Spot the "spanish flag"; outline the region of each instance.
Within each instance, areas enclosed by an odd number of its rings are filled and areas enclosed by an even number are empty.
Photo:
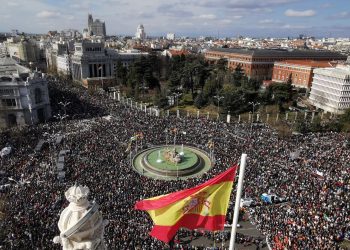
[[[146,210],[152,218],[154,225],[150,235],[164,242],[168,242],[173,238],[180,227],[184,227],[191,230],[199,228],[215,231],[224,229],[225,219],[234,180],[236,174],[237,164],[223,173],[198,186],[189,189],[183,190],[168,194],[155,197],[140,201],[135,204],[135,209],[142,210]]]

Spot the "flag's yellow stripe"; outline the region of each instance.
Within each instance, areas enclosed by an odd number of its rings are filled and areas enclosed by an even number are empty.
[[[205,198],[206,204],[201,204],[191,211],[187,212],[189,214],[199,214],[204,216],[225,215],[227,211],[228,205],[233,183],[231,180],[226,182],[222,182],[218,184],[207,186],[200,190],[196,193],[193,195],[198,195],[200,193],[206,192],[207,196]],[[171,226],[175,224],[184,214],[184,208],[189,205],[191,199],[194,199],[192,194],[192,197],[187,197],[184,199],[159,209],[147,211],[150,215],[155,225]],[[160,197],[153,197],[152,199]],[[209,208],[206,206],[208,204]]]

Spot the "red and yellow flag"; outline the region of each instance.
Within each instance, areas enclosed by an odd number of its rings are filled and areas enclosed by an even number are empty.
[[[223,173],[213,178],[202,184],[192,188],[160,196],[155,197],[140,201],[135,204],[135,209],[142,210],[146,210],[152,218],[154,225],[150,235],[164,242],[169,242],[174,236],[180,227],[185,227],[192,230],[197,228],[201,228],[213,231],[224,230],[225,219],[233,184],[237,168],[237,164]]]

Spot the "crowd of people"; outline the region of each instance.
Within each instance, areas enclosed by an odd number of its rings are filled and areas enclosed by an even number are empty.
[[[1,211],[4,215],[0,222],[0,249],[61,249],[51,241],[59,233],[57,225],[60,213],[68,204],[63,193],[75,183],[88,186],[91,192],[90,200],[95,199],[100,206],[104,218],[110,220],[105,232],[105,239],[108,249],[165,249],[167,245],[148,236],[153,224],[147,213],[134,210],[135,201],[195,186],[213,177],[239,161],[242,153],[247,153],[248,157],[242,197],[250,197],[259,205],[249,208],[250,219],[267,238],[274,249],[339,249],[340,243],[350,233],[350,174],[348,164],[350,157],[346,134],[336,133],[296,135],[286,138],[280,138],[273,129],[263,124],[251,128],[250,124],[228,123],[206,119],[206,116],[200,117],[155,116],[136,108],[114,100],[103,93],[88,94],[85,89],[64,82],[51,80],[50,89],[53,113],[65,112],[69,117],[65,120],[48,122],[48,124],[9,129],[0,133],[0,149],[9,144],[13,149],[11,154],[1,159],[0,174],[0,199],[6,204]],[[125,152],[130,138],[141,131],[145,137],[143,146],[164,144],[166,139],[166,131],[174,127],[187,133],[178,133],[177,143],[204,147],[211,138],[215,145],[215,163],[209,171],[200,177],[186,180],[169,181],[149,179],[134,171]],[[68,149],[72,152],[65,157],[65,181],[58,181],[55,162],[58,152],[63,149]],[[58,145],[46,144],[39,153],[33,150],[40,139],[47,139],[58,134],[65,135],[64,143]],[[262,193],[274,194],[285,199],[285,202],[277,204],[264,204],[260,197]],[[227,215],[227,225],[232,221],[235,190],[231,196],[231,200]],[[69,105],[64,111],[58,102],[69,101]],[[182,245],[177,243],[177,248],[192,249],[190,244]]]

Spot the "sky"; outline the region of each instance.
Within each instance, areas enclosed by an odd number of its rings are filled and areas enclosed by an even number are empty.
[[[240,35],[254,37],[292,37],[302,34],[318,37],[350,37],[350,0],[174,0],[170,1],[160,0],[0,0],[0,32],[7,32],[17,28],[20,32],[33,33],[46,33],[50,30],[61,30],[71,28],[76,29],[81,32],[83,28],[87,28],[87,17],[90,12],[94,17],[106,21],[107,35],[134,35],[138,24],[144,24],[146,35],[155,36],[164,36],[168,33],[174,33],[178,36],[202,36],[236,37]]]

